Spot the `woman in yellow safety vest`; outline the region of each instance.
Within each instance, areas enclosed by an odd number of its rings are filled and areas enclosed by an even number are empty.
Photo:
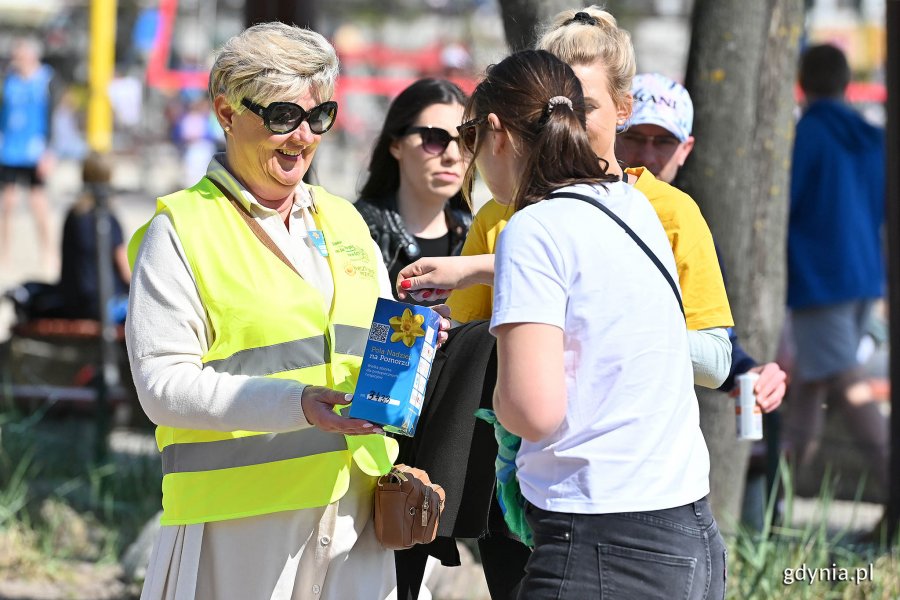
[[[192,187],[159,199],[155,216],[136,234],[129,247],[134,270],[126,335],[131,365],[141,405],[156,425],[163,470],[162,526],[147,571],[142,598],[258,598],[289,599],[388,598],[394,590],[394,554],[379,545],[372,530],[372,495],[377,475],[387,472],[396,456],[396,443],[372,423],[342,416],[335,407],[345,404],[354,389],[376,299],[391,296],[391,286],[378,249],[352,203],[302,181],[322,137],[334,123],[339,108],[332,99],[339,65],[334,50],[321,34],[276,22],[256,25],[225,42],[210,73],[209,94],[226,137],[226,152],[211,159],[206,175]]]

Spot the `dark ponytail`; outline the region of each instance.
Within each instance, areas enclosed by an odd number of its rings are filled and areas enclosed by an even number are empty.
[[[485,79],[478,85],[467,106],[465,120],[496,114],[504,128],[510,132],[524,158],[523,175],[517,186],[513,204],[515,211],[540,201],[558,188],[579,183],[617,182],[618,177],[607,173],[608,164],[594,154],[587,134],[584,98],[580,83],[571,68],[548,52],[541,50],[526,50],[514,54],[488,69]],[[470,194],[474,163],[473,159],[466,174],[464,192]]]

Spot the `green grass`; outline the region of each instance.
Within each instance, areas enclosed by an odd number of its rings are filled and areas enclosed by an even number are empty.
[[[769,498],[762,532],[742,529],[729,540],[729,578],[727,598],[738,600],[796,600],[861,599],[884,600],[900,598],[900,542],[888,549],[883,535],[881,543],[869,544],[855,543],[846,530],[832,531],[828,528],[826,516],[833,498],[833,480],[827,473],[818,500],[822,511],[801,528],[775,524],[776,520],[785,523],[792,523],[794,499],[791,473],[783,461],[779,469],[780,482]],[[775,513],[780,491],[783,514],[776,519]],[[816,571],[817,580],[811,581],[810,571]],[[863,488],[862,481],[859,486],[857,500]]]
[[[63,562],[73,560],[101,563],[115,563],[143,526],[160,509],[161,477],[158,457],[112,456],[108,462],[96,464],[88,458],[93,450],[91,420],[77,419],[50,421],[39,413],[27,417],[13,412],[0,413],[0,571],[54,578],[64,571]]]

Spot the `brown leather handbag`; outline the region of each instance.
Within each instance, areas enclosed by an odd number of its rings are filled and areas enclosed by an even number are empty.
[[[385,548],[397,550],[406,549],[420,543],[429,543],[435,539],[441,514],[444,507],[445,493],[442,487],[431,482],[427,473],[423,470],[398,463],[388,474],[379,477],[375,490],[374,505],[374,521],[376,537]]]

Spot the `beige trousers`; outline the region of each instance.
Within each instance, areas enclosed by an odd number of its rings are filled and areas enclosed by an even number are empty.
[[[265,600],[340,600],[353,599],[392,600],[397,596],[393,552],[384,549],[375,538],[372,517],[372,501],[375,478],[365,475],[354,466],[351,476],[350,488],[344,497],[328,506],[227,521],[185,526],[162,526],[151,556],[141,600]]]

